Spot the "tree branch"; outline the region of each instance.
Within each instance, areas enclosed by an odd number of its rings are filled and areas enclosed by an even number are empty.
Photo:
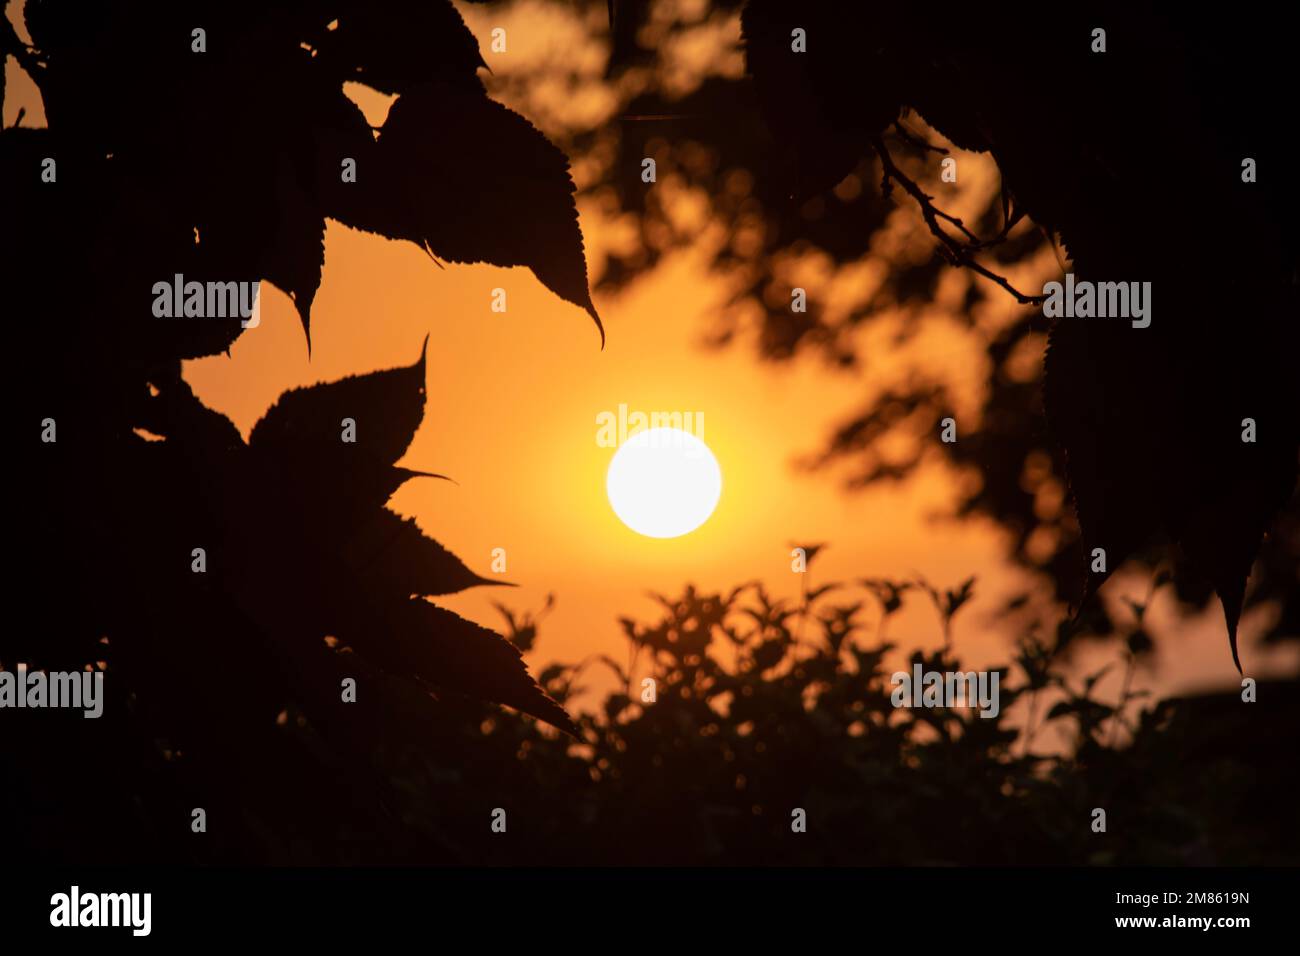
[[[891,192],[893,183],[897,183],[916,200],[929,230],[940,242],[940,251],[950,264],[967,268],[994,282],[1016,298],[1021,304],[1039,305],[1047,298],[1043,295],[1028,295],[1019,291],[1005,278],[993,272],[976,261],[975,253],[998,244],[1005,240],[1010,231],[1025,215],[1019,210],[1011,212],[1008,204],[1004,202],[1005,224],[997,235],[987,240],[981,239],[965,226],[962,220],[941,210],[934,205],[933,198],[923,191],[918,184],[904,173],[893,160],[882,138],[874,137],[872,144],[882,164],[882,190],[887,195]],[[947,221],[961,232],[966,241],[958,240],[941,225]]]

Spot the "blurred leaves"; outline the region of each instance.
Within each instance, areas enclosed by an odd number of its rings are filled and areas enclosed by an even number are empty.
[[[505,849],[487,835],[466,837],[465,859],[500,863],[905,865],[1096,864],[1103,853],[1111,863],[1172,865],[1293,861],[1300,856],[1300,830],[1287,800],[1297,776],[1293,762],[1258,757],[1273,752],[1257,729],[1263,721],[1292,741],[1296,730],[1294,683],[1270,685],[1268,713],[1241,704],[1234,693],[1166,701],[1136,711],[1142,693],[1126,693],[1124,707],[1116,706],[1113,664],[1076,681],[1064,679],[1060,654],[1028,634],[1015,661],[1000,669],[1000,712],[989,719],[963,708],[896,708],[891,701],[890,664],[904,663],[844,595],[863,592],[835,581],[835,598],[812,599],[804,612],[753,584],[720,594],[687,586],[676,596],[658,595],[659,612],[646,621],[624,620],[633,670],[607,657],[604,662],[628,688],[611,691],[580,716],[581,744],[554,738],[504,714],[483,725],[477,711],[466,716],[464,733],[482,747],[521,756],[513,794],[527,805],[531,830]],[[501,785],[494,771],[461,780],[466,793],[429,786],[438,797],[469,814]],[[1091,833],[1091,809],[1100,804],[1134,822],[1109,837]],[[542,687],[558,699],[580,667],[558,665],[541,674]],[[910,656],[927,670],[969,670],[943,650]],[[796,806],[808,810],[809,832],[791,838],[789,813]],[[972,595],[972,585],[941,588],[922,580],[915,588],[927,594]],[[794,639],[804,617],[818,639],[801,645]],[[642,680],[658,687],[654,703],[642,699]],[[1244,752],[1235,740],[1241,733],[1253,737]],[[545,834],[569,834],[557,844]]]
[[[608,255],[598,283],[618,289],[709,232],[678,212],[683,196],[709,210],[711,268],[731,293],[713,334],[720,344],[752,334],[761,356],[778,361],[807,353],[863,374],[865,401],[807,461],[817,467],[847,464],[851,487],[907,479],[923,468],[946,464],[957,490],[954,518],[992,518],[1011,535],[1013,557],[1040,574],[1058,602],[1079,605],[1107,635],[1106,608],[1090,600],[1107,576],[1130,561],[1151,570],[1174,551],[1179,598],[1198,608],[1218,592],[1235,660],[1237,618],[1248,605],[1279,605],[1266,639],[1294,639],[1300,536],[1296,534],[1300,387],[1281,357],[1299,352],[1296,218],[1300,192],[1287,177],[1242,185],[1241,156],[1285,167],[1295,149],[1295,125],[1278,119],[1271,97],[1243,92],[1286,88],[1286,38],[1241,21],[1224,31],[1194,18],[1170,18],[1147,4],[1115,6],[1107,15],[1145,56],[1091,54],[1086,43],[1096,15],[1066,8],[1043,18],[997,18],[974,6],[932,17],[923,7],[847,8],[829,0],[750,0],[739,19],[746,75],[705,67],[684,84],[669,55],[676,43],[704,43],[707,17],[655,4],[653,44],[639,44],[628,23],[649,18],[641,4],[613,4],[611,69],[637,75],[624,114],[658,119],[574,134],[574,144],[606,162],[591,195],[628,213],[637,241]],[[1020,307],[988,278],[1006,276],[1031,293],[1064,270],[1093,281],[1149,280],[1160,299],[1151,328],[1133,330],[1124,320],[1046,322],[1039,309]],[[978,408],[956,443],[938,442],[936,424],[970,396],[938,363],[932,347],[908,349],[939,317],[954,354],[960,347],[979,371]],[[1159,142],[1190,159],[1157,176],[1132,151],[1139,142]],[[1241,419],[1269,420],[1269,441],[1241,442]],[[654,156],[664,188],[648,188],[638,178],[641,156]],[[1186,271],[1190,235],[1208,236],[1194,282]],[[1106,548],[1107,572],[1086,573],[1094,547]],[[983,271],[958,277],[944,270],[945,257]],[[794,286],[807,287],[808,312],[789,308]],[[1043,152],[1043,143],[1071,144],[1068,157]],[[796,27],[807,36],[807,53],[790,49]],[[939,176],[945,161],[955,161],[955,183]],[[885,171],[892,183],[915,186],[881,194]]]

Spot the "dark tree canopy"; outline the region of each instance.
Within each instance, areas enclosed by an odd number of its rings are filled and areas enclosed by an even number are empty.
[[[945,265],[962,265],[978,275],[967,294],[965,322],[983,299],[1013,295],[1027,303],[1019,318],[984,341],[992,369],[979,421],[961,421],[962,441],[945,445],[934,438],[954,403],[947,384],[920,367],[841,426],[817,462],[860,461],[859,484],[904,478],[935,453],[977,476],[956,515],[989,515],[1015,534],[1019,559],[1047,573],[1063,598],[1081,608],[1085,629],[1106,634],[1114,626],[1089,598],[1129,558],[1172,565],[1180,597],[1201,605],[1213,590],[1222,599],[1234,661],[1237,623],[1245,603],[1280,602],[1282,610],[1270,637],[1300,636],[1300,510],[1295,493],[1300,433],[1300,386],[1292,370],[1300,341],[1300,249],[1294,228],[1300,193],[1287,171],[1296,146],[1295,124],[1276,112],[1275,92],[1293,86],[1288,39],[1236,17],[1206,17],[1130,3],[993,15],[981,7],[755,0],[742,6],[747,76],[707,76],[686,96],[651,86],[625,112],[672,119],[620,126],[621,152],[607,183],[644,224],[641,247],[602,270],[601,285],[619,287],[691,235],[675,234],[668,214],[637,178],[637,157],[659,150],[659,163],[707,196],[718,219],[759,230],[760,246],[724,245],[713,261],[719,274],[743,277],[735,303],[760,313],[759,347],[774,360],[814,349],[839,365],[873,365],[851,342],[855,329],[903,314],[905,336],[915,330]],[[915,208],[934,251],[928,260],[894,262],[882,287],[845,318],[828,312],[815,288],[806,314],[789,309],[789,283],[774,265],[788,256],[820,252],[845,265],[868,255],[897,203]],[[1050,242],[1080,280],[1152,282],[1154,322],[1143,330],[1115,321],[1048,321],[1037,301],[1041,288],[1016,289],[1004,275]],[[940,162],[953,148],[992,155],[1002,183],[978,221],[957,221],[935,197]],[[1068,485],[1070,502],[1045,514],[1035,495],[1054,474]],[[921,437],[913,456],[882,458],[883,437],[901,432]],[[1027,348],[1045,355],[1040,372],[1028,378],[1016,368]],[[623,52],[626,69],[635,69],[655,51]],[[737,169],[753,173],[751,188],[729,189]],[[1109,27],[1105,53],[1092,51],[1096,27]],[[1106,571],[1090,572],[1094,548],[1106,549]],[[1243,159],[1271,173],[1243,181]],[[1242,442],[1244,419],[1252,419],[1258,438]],[[615,4],[644,18],[650,4]],[[792,48],[796,30],[804,31],[805,53]]]

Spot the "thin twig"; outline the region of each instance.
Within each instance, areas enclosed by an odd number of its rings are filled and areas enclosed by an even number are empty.
[[[1002,231],[991,240],[982,240],[967,228],[961,219],[944,212],[934,205],[933,199],[897,166],[881,138],[875,137],[872,142],[882,164],[882,189],[887,196],[892,188],[892,183],[897,183],[916,200],[929,230],[941,242],[940,251],[950,264],[967,268],[997,284],[1024,305],[1039,305],[1047,299],[1045,295],[1030,295],[1020,292],[1004,277],[993,272],[976,261],[974,253],[1003,241],[1011,228],[1023,218],[1023,213],[1017,211],[1008,217]],[[962,242],[950,234],[941,224],[941,220],[951,224],[961,231],[968,241]]]
[[[895,130],[899,137],[920,150],[947,155],[950,150],[932,144],[903,124],[900,119],[894,123]]]

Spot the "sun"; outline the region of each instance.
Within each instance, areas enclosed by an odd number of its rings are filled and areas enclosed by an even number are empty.
[[[642,535],[655,538],[673,538],[687,534],[702,525],[713,513],[721,496],[722,476],[717,459],[701,439],[680,429],[654,428],[635,433],[620,446],[611,460],[606,480],[607,496],[616,515],[629,528]]]

